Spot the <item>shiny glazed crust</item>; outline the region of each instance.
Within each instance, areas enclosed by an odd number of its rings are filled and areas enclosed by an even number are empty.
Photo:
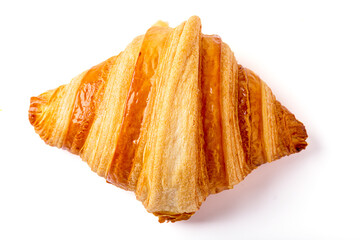
[[[29,112],[29,119],[35,130],[47,144],[68,150],[81,156],[95,172],[111,183],[124,189],[134,191],[138,200],[142,201],[148,211],[159,217],[160,222],[168,221],[172,222],[189,219],[199,208],[208,195],[232,188],[254,169],[263,164],[300,151],[306,147],[306,129],[300,121],[276,100],[269,87],[254,73],[238,64],[230,48],[217,35],[202,35],[200,18],[192,17],[174,29],[159,21],[144,34],[134,39],[123,52],[78,75],[70,83],[31,98]]]

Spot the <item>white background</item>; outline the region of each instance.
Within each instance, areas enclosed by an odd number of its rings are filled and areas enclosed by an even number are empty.
[[[249,239],[360,239],[360,192],[359,122],[360,8],[356,1],[184,1],[130,1],[0,1],[0,8],[0,130],[0,239]],[[192,15],[201,16],[204,34],[219,34],[231,47],[240,63],[258,73],[271,88],[277,97],[307,128],[309,146],[305,151],[260,167],[232,190],[208,197],[200,209],[190,220],[171,224],[158,224],[157,218],[147,212],[133,194],[114,187],[92,172],[80,158],[65,151],[47,146],[35,133],[28,121],[27,111],[30,97],[69,82],[75,75],[120,52],[136,36],[142,34],[157,20],[166,20],[172,26],[176,26]]]

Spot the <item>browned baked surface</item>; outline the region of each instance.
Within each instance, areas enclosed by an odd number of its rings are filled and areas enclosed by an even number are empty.
[[[209,194],[232,188],[254,169],[262,164],[302,150],[306,147],[307,134],[304,126],[284,107],[275,98],[270,89],[256,74],[238,64],[231,50],[217,35],[202,35],[200,18],[192,17],[174,29],[161,22],[150,28],[145,34],[134,39],[123,52],[84,72],[76,77],[68,84],[31,98],[29,113],[29,119],[35,130],[47,144],[66,149],[82,158],[92,169],[109,182],[124,189],[133,191],[148,211],[158,216],[160,222],[186,220],[199,209],[201,204]]]

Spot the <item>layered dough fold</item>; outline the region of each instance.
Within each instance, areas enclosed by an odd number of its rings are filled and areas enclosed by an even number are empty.
[[[232,188],[254,169],[260,165],[300,151],[305,148],[307,135],[304,126],[284,107],[275,98],[270,89],[256,74],[238,64],[230,48],[217,35],[202,35],[200,18],[192,17],[174,29],[161,22],[153,25],[145,34],[134,39],[124,51],[75,77],[70,83],[32,98],[29,111],[29,119],[35,130],[47,144],[68,150],[81,156],[95,172],[111,183],[124,189],[133,191],[148,211],[159,217],[159,222],[186,220],[197,211],[208,195]]]

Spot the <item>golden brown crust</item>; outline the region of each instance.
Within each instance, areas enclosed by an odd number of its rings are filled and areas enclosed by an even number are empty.
[[[132,188],[137,183],[131,182],[129,178],[133,169],[133,163],[139,139],[147,101],[151,87],[151,80],[154,74],[158,64],[158,59],[164,44],[167,39],[170,32],[170,28],[163,28],[155,26],[149,29],[145,35],[134,72],[133,77],[127,98],[123,118],[121,121],[120,131],[115,153],[110,164],[107,176],[106,175],[107,180],[117,186],[128,189]]]
[[[206,160],[206,164],[209,181],[209,189],[210,193],[215,193],[225,189],[227,189],[228,183],[226,176],[225,162],[224,161],[222,142],[222,130],[220,102],[220,91],[221,69],[220,65],[221,59],[221,39],[217,36],[213,36],[203,35],[201,44],[200,63],[200,71],[202,99],[202,121],[204,132],[204,148]]]
[[[120,54],[109,59],[74,78],[69,84],[46,92],[30,99],[29,120],[35,130],[46,143],[52,146],[62,147],[80,156],[92,169],[109,182],[124,189],[134,191],[138,200],[142,201],[148,211],[159,217],[160,222],[169,221],[173,222],[188,219],[197,211],[208,195],[232,188],[254,169],[260,165],[299,151],[305,148],[307,135],[305,128],[289,111],[278,102],[268,86],[254,73],[250,70],[238,65],[231,50],[217,35],[202,35],[200,19],[192,16],[188,21],[173,29],[163,22],[159,22],[149,29],[146,34],[138,37]]]
[[[108,75],[110,68],[114,63],[115,57],[112,57],[107,60],[93,67],[85,74],[77,91],[77,92],[68,129],[63,148],[75,154],[79,154],[80,151],[84,144],[95,116],[95,112],[99,104],[102,100],[104,90],[104,86],[107,80]]]

